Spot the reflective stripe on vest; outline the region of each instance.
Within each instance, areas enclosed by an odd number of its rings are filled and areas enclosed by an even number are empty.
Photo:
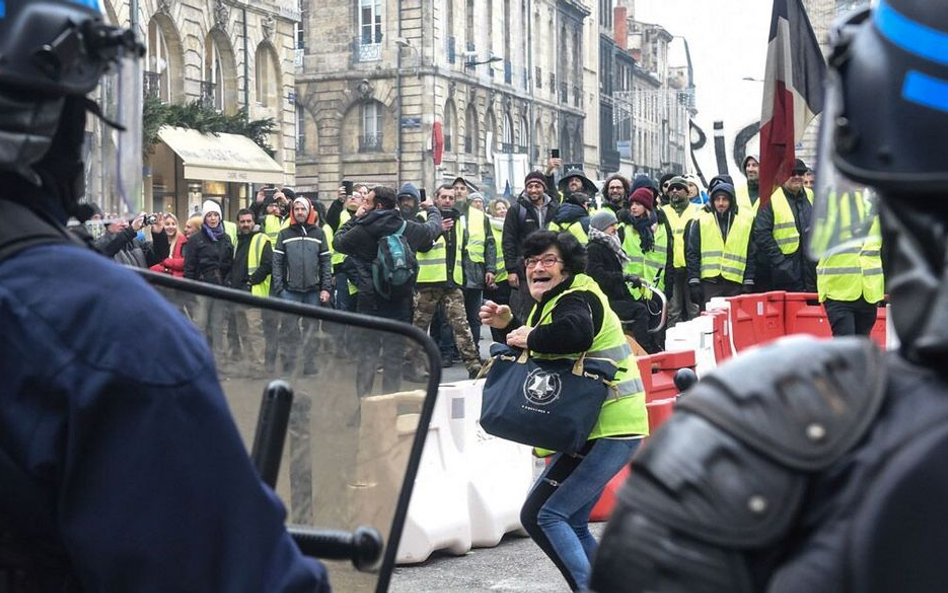
[[[740,211],[734,217],[726,240],[724,239],[715,213],[704,212],[699,219],[699,225],[701,254],[700,277],[704,279],[714,278],[720,276],[729,281],[737,283],[743,283],[753,221],[751,216]]]
[[[331,263],[334,268],[338,265],[342,263],[347,257],[347,255],[337,251],[333,251],[331,257]],[[339,225],[340,227],[348,221],[351,217],[350,213],[346,210],[343,210],[340,214],[340,220]],[[333,241],[330,238],[330,247]]]
[[[417,284],[425,284],[438,283],[447,281],[446,241],[442,233],[434,243],[433,247],[427,252],[418,251],[416,255],[419,267]],[[463,235],[463,223],[457,219],[452,230],[455,234],[456,253],[453,274],[453,281],[459,286],[463,286],[462,252],[461,239]]]
[[[817,266],[817,288],[820,302],[831,300],[850,302],[863,299],[870,303],[877,303],[884,299],[884,277],[881,259],[881,238],[879,230],[879,220],[876,216],[872,223],[868,238],[860,245],[847,247],[821,259]],[[843,206],[840,212],[840,221],[843,225],[852,227],[855,220],[846,202],[842,202]],[[865,214],[861,208],[855,218],[857,219]]]
[[[468,214],[466,222],[466,227],[468,231],[468,237],[467,252],[469,260],[473,263],[485,263],[485,243],[486,239],[485,230],[485,216],[483,212],[475,208],[470,208]]]
[[[267,214],[264,220],[264,232],[274,246],[275,245],[280,231],[290,226],[290,219],[288,218],[282,221],[275,215]]]
[[[505,266],[505,262],[503,250],[503,231],[504,219],[491,218],[490,222],[495,243],[496,257],[496,266],[495,283],[500,283],[508,279],[508,273]]]
[[[772,235],[781,252],[785,255],[790,255],[799,250],[800,236],[794,216],[783,188],[778,188],[771,197],[771,202],[774,219],[774,223]],[[805,194],[812,206],[813,200],[813,194],[811,190],[804,188]]]
[[[652,251],[646,252],[641,251],[641,236],[632,224],[620,223],[623,229],[624,236],[622,244],[623,249],[631,261],[624,266],[623,273],[635,275],[660,289],[664,289],[664,278],[658,275],[665,267],[667,255],[667,244],[668,238],[664,225],[658,224],[654,234],[654,243]],[[629,291],[635,299],[651,298],[651,293],[646,289],[629,287]]]
[[[593,293],[602,305],[604,314],[602,325],[586,355],[612,359],[620,367],[613,383],[619,397],[608,397],[604,403],[599,418],[590,435],[589,439],[622,435],[648,434],[648,421],[646,412],[644,387],[635,358],[622,330],[620,320],[610,307],[608,299],[594,280],[585,274],[574,276],[570,287],[544,304],[539,314],[540,326],[552,323],[552,312],[561,298],[568,294],[584,291]],[[563,355],[546,355],[534,352],[530,355],[536,358],[579,358],[583,353]],[[534,318],[538,305],[534,305],[529,319]]]
[[[248,278],[256,272],[259,267],[264,247],[270,239],[263,233],[256,233],[251,240],[248,253]],[[268,275],[264,281],[258,284],[251,286],[251,293],[256,296],[268,297],[270,293],[271,275]]]
[[[677,212],[671,205],[662,209],[666,213],[673,235],[672,239],[673,245],[673,267],[678,268],[682,268],[686,267],[684,240],[684,233],[687,225],[691,220],[695,220],[702,212],[701,207],[696,204],[689,203],[680,216]]]

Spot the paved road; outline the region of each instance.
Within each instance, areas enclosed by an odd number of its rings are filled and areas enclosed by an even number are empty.
[[[389,591],[393,593],[490,593],[503,592],[568,593],[569,589],[558,570],[531,539],[508,535],[496,548],[475,549],[463,556],[434,555],[423,564],[397,567]],[[605,524],[592,524],[592,531],[598,539],[601,534]]]

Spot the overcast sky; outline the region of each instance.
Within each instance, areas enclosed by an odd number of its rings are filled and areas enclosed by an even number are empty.
[[[734,136],[744,127],[760,119],[763,83],[755,81],[744,81],[744,76],[763,80],[772,4],[769,0],[635,0],[635,17],[638,21],[661,24],[673,35],[685,36],[688,40],[694,70],[698,112],[695,121],[711,138],[715,121],[723,121],[729,155]],[[684,44],[679,38],[671,42],[671,65],[685,65]],[[712,170],[712,151],[701,151],[704,170]],[[756,142],[747,152],[757,153]]]

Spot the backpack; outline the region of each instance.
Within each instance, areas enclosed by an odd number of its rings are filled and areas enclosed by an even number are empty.
[[[415,254],[403,233],[407,225],[407,221],[403,221],[399,230],[392,234],[379,238],[376,258],[372,263],[372,276],[374,288],[377,294],[383,298],[388,299],[410,293],[412,285],[418,273],[418,264]]]

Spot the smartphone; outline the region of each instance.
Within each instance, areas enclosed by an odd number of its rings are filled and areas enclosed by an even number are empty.
[[[265,199],[272,199],[275,193],[276,189],[272,186],[268,186],[264,188],[264,191]]]
[[[354,186],[354,182],[347,180],[343,180],[341,184],[344,187],[346,196],[352,195]]]
[[[421,188],[419,189],[420,197],[420,202],[423,202],[422,203],[427,201],[426,193],[426,189],[425,188]]]
[[[551,152],[551,158],[556,158],[556,159],[560,158],[560,150],[558,149],[552,149]]]

